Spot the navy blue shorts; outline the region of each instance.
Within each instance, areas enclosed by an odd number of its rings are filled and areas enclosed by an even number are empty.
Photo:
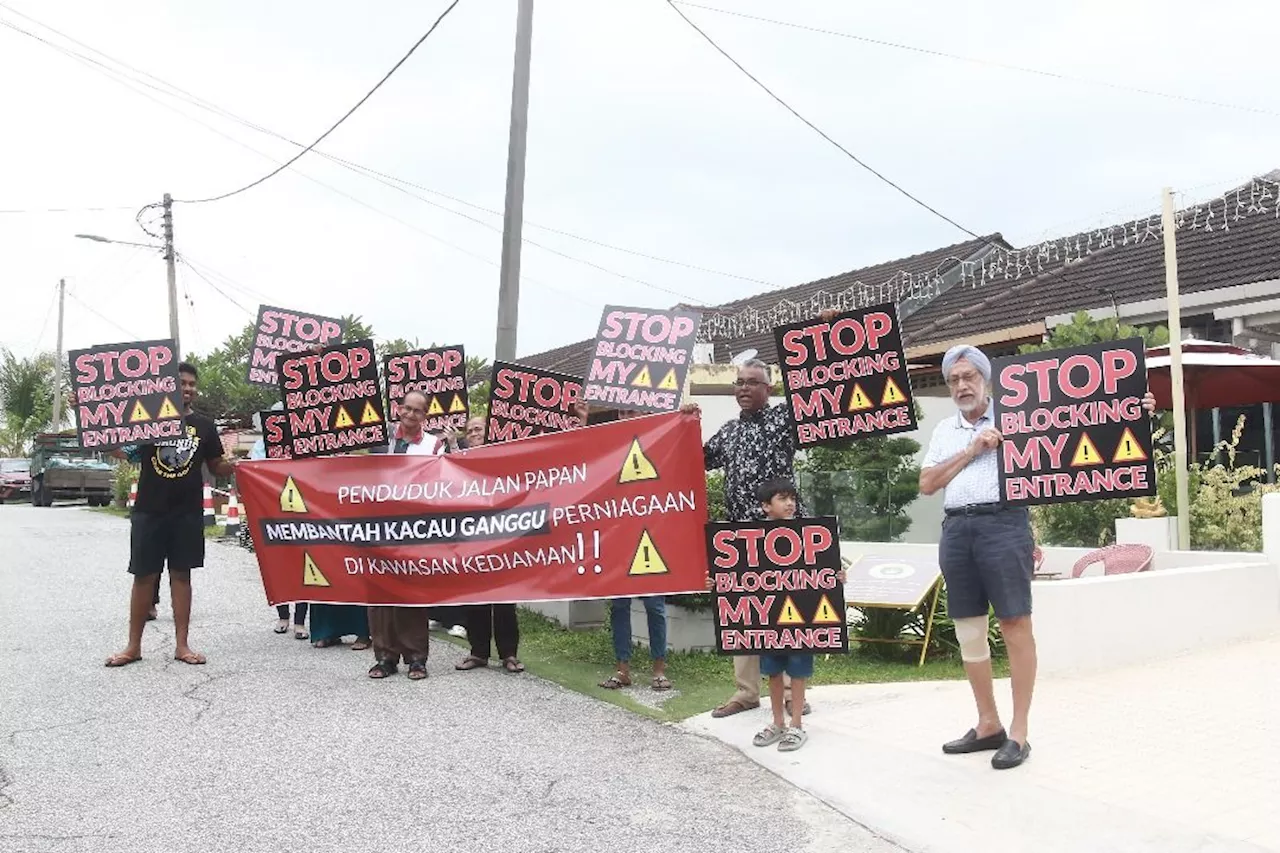
[[[772,676],[785,674],[793,678],[807,679],[813,676],[814,669],[813,654],[790,654],[788,655],[760,655],[760,670],[763,676]]]
[[[1031,585],[1034,567],[1033,557],[1034,543],[1027,508],[1002,508],[991,514],[949,515],[944,519],[939,547],[939,560],[947,591],[947,612],[952,619],[987,616],[989,605],[1000,620],[1030,615],[1032,608]]]

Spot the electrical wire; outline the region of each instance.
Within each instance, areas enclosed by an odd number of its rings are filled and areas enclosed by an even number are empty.
[[[31,352],[33,358],[38,351],[44,335],[47,329],[49,319],[52,313],[53,307],[57,300],[57,287],[55,284],[42,323]]]
[[[461,0],[453,0],[430,27],[398,62],[362,97],[340,118],[309,145],[293,157],[272,171],[254,181],[235,190],[215,196],[197,199],[174,199],[175,203],[194,204],[216,202],[237,195],[261,184],[284,170],[299,160],[338,128],[379,90],[387,81],[414,53],[438,27],[443,20],[458,4]]]
[[[12,209],[0,209],[0,215],[70,213],[93,212],[110,212],[135,209],[133,205],[125,206],[65,208]]]
[[[975,239],[1000,252],[1008,252],[1008,248],[999,244],[954,220],[908,191],[868,164],[824,131],[775,93],[722,47],[707,33],[680,10],[677,5],[677,0],[666,0],[669,7],[719,53],[783,108],[858,165],[884,183],[935,216]],[[1081,283],[1084,287],[1108,298],[1118,317],[1118,308],[1114,292],[1099,286]],[[1064,283],[1068,280],[1063,266],[1032,277],[1037,279],[1041,275],[1057,277]]]
[[[67,295],[84,308],[118,330],[129,336],[129,340],[141,340],[142,336],[137,335],[122,326],[96,309],[73,293],[69,292]]]
[[[0,7],[20,16],[75,44],[160,85],[155,85],[124,74],[98,61],[55,44],[19,28],[11,27],[74,59],[87,63],[112,79],[127,86],[118,76],[222,117],[255,131],[283,141],[298,148],[308,148],[304,144],[234,113],[193,93],[110,55],[0,2]],[[531,220],[524,220],[527,226],[607,249],[661,263],[775,288],[775,283],[619,246]],[[502,211],[476,204],[457,197],[316,149],[313,142],[312,153],[371,179],[383,178],[379,183],[390,181],[417,189],[479,211],[501,217]],[[491,224],[408,192],[413,198],[490,229],[500,231]],[[579,263],[591,263],[524,237],[522,242]],[[238,144],[244,144],[176,109],[177,113]],[[171,105],[129,87],[135,92],[169,109],[174,109]],[[672,291],[663,291],[687,301],[703,304],[698,300]],[[651,283],[631,278],[646,286],[655,287]],[[609,270],[598,268],[606,273],[618,275]],[[403,192],[401,186],[391,187]]]
[[[182,264],[222,296],[242,311],[252,317],[256,317],[256,312],[250,310],[225,291],[205,275],[198,269],[185,257],[179,253],[177,259]]]
[[[1058,80],[1102,87],[1114,90],[1211,107],[1279,117],[1280,112],[1258,107],[1210,100],[1089,78],[969,56],[826,29],[680,0],[673,0],[679,5],[785,27],[857,41],[867,44],[979,65],[988,66]]]

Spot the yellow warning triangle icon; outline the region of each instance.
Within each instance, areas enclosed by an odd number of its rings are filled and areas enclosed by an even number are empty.
[[[467,409],[459,394],[455,393],[448,409],[449,413],[456,413],[463,412]]]
[[[885,406],[905,402],[907,398],[898,385],[892,377],[887,377],[884,389],[882,396],[881,405]]]
[[[339,406],[337,414],[334,421],[334,429],[354,426],[354,422],[344,406]]]
[[[1071,467],[1078,467],[1102,464],[1106,461],[1098,451],[1096,446],[1086,433],[1083,433],[1072,458]]]
[[[659,574],[665,574],[669,571],[663,559],[655,547],[648,531],[646,529],[642,534],[628,574],[632,576]]]
[[[366,401],[364,407],[360,421],[361,425],[381,423],[382,419],[375,409],[372,405],[371,401]]]
[[[853,389],[847,411],[852,412],[875,408],[874,404],[864,391],[860,384],[855,384]]]
[[[643,387],[647,388],[652,387],[652,382],[649,370],[648,365],[644,365],[632,381],[630,385],[637,387]]]
[[[811,624],[822,625],[840,624],[844,621],[836,609],[832,605],[826,595],[822,595],[817,609]]]
[[[288,476],[280,494],[280,507],[282,512],[299,513],[308,513],[307,508],[301,493],[291,476]]]
[[[443,414],[444,410],[439,401],[438,397],[433,396],[427,410],[427,415],[431,416]]]
[[[178,417],[180,414],[177,408],[175,407],[170,398],[165,397],[156,417],[162,419]]]
[[[133,408],[129,420],[130,423],[142,421],[147,421],[151,420],[151,416],[143,406],[141,401],[137,400]]]
[[[780,614],[775,623],[779,625],[800,625],[805,624],[803,617],[790,596],[786,596]]]
[[[618,480],[619,484],[647,480],[656,480],[659,476],[654,466],[644,453],[637,437],[632,443],[622,466]]]
[[[1147,460],[1148,456],[1130,429],[1126,428],[1119,443],[1112,462],[1138,462]]]
[[[661,390],[678,390],[675,368],[671,368],[658,385],[657,388]]]
[[[331,584],[320,570],[309,554],[304,552],[303,585],[307,586],[324,587],[329,587]]]

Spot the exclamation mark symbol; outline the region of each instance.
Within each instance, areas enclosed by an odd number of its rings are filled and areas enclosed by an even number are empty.
[[[597,562],[594,566],[594,573],[599,574],[602,572],[602,568],[598,562],[600,558],[600,534],[599,530],[595,530],[593,533],[594,557]]]
[[[634,472],[637,477],[641,474],[641,469],[640,462],[639,458],[637,454],[631,454],[631,460],[633,467]]]
[[[649,546],[642,546],[643,552],[643,557],[645,569],[647,570],[651,568],[651,563],[650,550]]]
[[[576,535],[579,555],[579,559],[585,562],[585,544],[583,536],[581,532],[577,532]],[[576,572],[580,575],[585,574],[585,566],[579,565]]]

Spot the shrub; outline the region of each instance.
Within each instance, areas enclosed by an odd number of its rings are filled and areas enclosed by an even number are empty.
[[[137,479],[139,475],[139,467],[122,460],[114,460],[114,476],[113,489],[116,506],[123,507],[127,506],[131,486]]]

